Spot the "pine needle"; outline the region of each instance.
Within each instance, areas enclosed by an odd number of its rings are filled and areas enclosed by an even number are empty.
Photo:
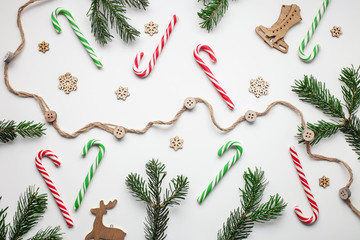
[[[145,166],[148,179],[148,183],[146,184],[142,177],[138,174],[134,173],[129,174],[126,179],[126,185],[133,197],[135,197],[138,201],[142,201],[146,203],[146,208],[147,216],[145,219],[145,238],[148,240],[164,240],[167,236],[165,233],[169,219],[169,207],[181,204],[179,200],[184,200],[187,194],[189,185],[188,178],[181,175],[171,180],[169,184],[169,188],[165,190],[165,194],[161,200],[162,187],[162,183],[167,174],[165,170],[165,165],[157,160],[152,159]]]
[[[228,9],[228,0],[218,0],[206,1],[204,0],[204,7],[201,11],[197,13],[199,17],[203,20],[200,24],[201,29],[202,28],[206,28],[209,32],[215,28]]]
[[[55,226],[57,227],[48,227],[44,230],[40,230],[32,237],[28,240],[61,240],[62,238],[63,233],[60,233],[61,229],[59,226]]]
[[[261,200],[266,186],[266,180],[264,176],[264,172],[256,168],[253,173],[249,168],[247,173],[245,171],[243,177],[245,181],[245,185],[244,190],[240,189],[241,193],[241,209],[240,207],[231,212],[229,217],[218,232],[217,237],[218,240],[237,240],[246,239],[250,234],[255,222],[263,223],[279,217],[287,205],[279,195],[270,196],[270,199],[265,203],[261,204]]]
[[[35,137],[39,137],[43,135],[45,135],[45,128],[43,128],[45,124],[41,123],[35,123],[34,125],[33,121],[23,121],[18,124],[18,125],[13,121],[7,121],[3,120],[1,121],[0,122],[0,141],[4,143],[14,140],[17,136],[17,134],[18,134],[23,137],[28,137],[32,138]]]

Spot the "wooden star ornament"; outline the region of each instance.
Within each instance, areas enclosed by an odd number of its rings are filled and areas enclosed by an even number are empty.
[[[319,185],[323,187],[323,188],[327,188],[325,187],[329,186],[329,178],[326,178],[324,175],[323,177],[319,179]]]
[[[338,27],[334,26],[330,31],[333,37],[337,37],[337,38],[342,34],[341,27]]]

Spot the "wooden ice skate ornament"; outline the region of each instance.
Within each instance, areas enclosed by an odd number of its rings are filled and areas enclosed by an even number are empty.
[[[283,40],[288,30],[294,25],[302,20],[300,13],[300,7],[295,4],[291,5],[282,5],[281,12],[279,17],[277,21],[270,27],[272,28],[267,28],[261,25],[255,28],[256,33],[270,46],[278,50],[283,53],[287,53],[288,49],[288,44]]]
[[[103,200],[101,200],[100,203],[100,207],[98,208],[94,208],[90,210],[96,217],[94,221],[93,228],[93,229],[85,238],[85,240],[93,239],[96,240],[101,240],[99,239],[108,240],[124,240],[126,233],[120,229],[117,228],[107,227],[103,225],[103,215],[107,213],[107,209],[111,209],[112,208],[116,205],[117,201],[118,200],[111,201],[106,205],[105,205]]]

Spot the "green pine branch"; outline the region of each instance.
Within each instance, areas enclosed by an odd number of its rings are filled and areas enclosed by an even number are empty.
[[[0,121],[0,141],[4,143],[14,140],[17,136],[18,134],[23,137],[39,137],[43,135],[45,135],[45,128],[43,128],[45,124],[41,123],[33,123],[33,121],[23,121],[16,125],[17,124],[13,121],[7,121],[4,120]]]
[[[307,123],[307,128],[313,131],[315,136],[313,140],[311,141],[311,145],[317,144],[318,142],[324,138],[328,138],[337,133],[338,131],[342,126],[341,124],[334,122],[327,122],[323,120],[321,120],[316,123]],[[302,137],[302,132],[304,131],[304,127],[303,126],[299,126],[298,128],[298,132],[297,137],[299,143],[303,143],[305,142]]]
[[[345,119],[345,117],[340,100],[339,100],[331,94],[329,90],[326,88],[325,83],[318,81],[312,76],[309,77],[305,75],[303,80],[295,80],[295,86],[292,86],[292,91],[295,92],[302,101],[313,104],[316,108],[321,109],[324,113],[329,115],[333,117]]]
[[[247,173],[245,171],[243,177],[245,181],[245,185],[244,189],[240,189],[241,195],[241,209],[240,207],[231,212],[229,217],[218,232],[217,237],[218,240],[236,240],[246,239],[250,234],[255,222],[263,223],[279,217],[287,205],[279,195],[270,196],[270,199],[265,203],[261,204],[262,197],[267,183],[263,171],[256,168],[253,173],[249,168]]]
[[[342,68],[339,80],[343,85],[341,86],[343,97],[345,104],[342,104],[341,101],[334,97],[326,87],[324,83],[319,82],[311,75],[309,79],[306,75],[303,80],[295,80],[295,86],[292,86],[292,90],[299,96],[300,100],[312,104],[317,108],[323,111],[323,113],[333,117],[332,122],[321,120],[316,123],[307,123],[307,127],[313,131],[314,131],[315,136],[311,143],[312,144],[318,144],[322,139],[331,137],[340,130],[345,135],[345,139],[352,148],[359,156],[360,160],[360,122],[359,117],[355,116],[360,105],[360,77],[359,73],[360,67],[356,69],[352,66],[349,68]],[[304,142],[301,136],[301,134],[304,129],[303,127],[299,127],[297,137],[300,143]],[[346,118],[342,106],[345,106],[348,113]]]
[[[91,30],[95,37],[96,41],[102,45],[104,45],[111,41],[113,37],[109,31],[109,21],[110,23],[110,27],[115,29],[121,38],[126,42],[134,41],[136,36],[137,38],[140,34],[140,32],[130,25],[127,21],[128,19],[125,15],[126,12],[125,5],[132,6],[138,8],[142,8],[145,10],[149,4],[148,0],[92,0],[87,16],[89,16],[91,24]]]
[[[6,216],[6,212],[7,208],[0,210],[0,240],[6,240],[7,234],[9,240],[18,240],[23,239],[23,236],[29,232],[38,222],[42,217],[47,207],[47,195],[38,193],[39,189],[35,189],[35,187],[28,187],[23,195],[19,197],[17,209],[14,216],[12,225],[5,223]],[[49,227],[44,230],[41,230],[36,233],[37,234],[29,239],[33,240],[58,240],[62,239],[62,233],[59,233],[61,229],[59,226],[53,228]]]
[[[189,182],[187,178],[181,175],[171,180],[169,184],[169,189],[165,189],[165,193],[161,199],[163,181],[167,174],[165,170],[165,165],[157,160],[152,159],[145,166],[148,179],[148,183],[146,184],[142,177],[138,174],[134,173],[129,174],[126,179],[126,184],[132,196],[136,198],[136,200],[141,201],[146,203],[147,216],[145,220],[145,238],[148,240],[164,240],[167,236],[165,233],[169,219],[169,207],[179,205],[181,200],[184,200],[188,192]]]
[[[203,0],[204,6],[204,7],[201,11],[197,13],[199,17],[203,20],[200,24],[201,29],[202,28],[206,28],[209,32],[215,28],[225,14],[228,8],[228,0],[213,0],[209,1]],[[200,1],[202,0],[197,0]]]

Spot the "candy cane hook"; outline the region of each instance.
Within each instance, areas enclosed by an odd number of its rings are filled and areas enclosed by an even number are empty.
[[[178,20],[178,17],[174,14],[168,26],[164,35],[162,36],[161,41],[158,45],[154,52],[152,57],[149,62],[148,67],[148,68],[143,71],[142,72],[139,68],[139,64],[144,54],[143,52],[139,52],[136,56],[134,61],[133,70],[136,75],[140,77],[147,77],[151,72],[158,58],[164,47],[164,46],[168,39],[174,27]]]
[[[311,224],[315,222],[317,220],[319,213],[318,205],[317,204],[312,193],[309,185],[299,159],[297,153],[295,149],[295,147],[290,147],[289,150],[299,177],[301,182],[307,198],[309,202],[313,212],[313,214],[311,217],[307,218],[304,216],[299,206],[295,206],[294,210],[300,221],[301,221],[306,224]]]
[[[55,154],[50,150],[41,150],[37,155],[35,158],[35,163],[38,170],[44,179],[56,202],[68,226],[71,227],[74,225],[69,213],[57,190],[54,184],[50,178],[49,175],[43,165],[41,161],[43,157],[47,157],[51,159],[55,166],[59,167],[61,163],[60,162]]]
[[[197,201],[201,204],[203,201],[207,196],[215,187],[222,178],[227,172],[238,160],[242,154],[243,150],[239,142],[235,141],[229,141],[218,150],[218,155],[219,157],[223,155],[229,148],[235,148],[236,152],[232,159],[233,160],[228,161],[224,167],[223,167],[215,178],[202,193],[201,196],[198,197]]]
[[[102,159],[105,152],[105,148],[101,141],[99,140],[91,139],[83,148],[83,156],[85,157],[90,148],[95,145],[99,147],[99,151],[94,163],[91,166],[89,171],[86,176],[81,188],[75,201],[74,207],[76,211],[78,209],[83,199],[87,189]]]
[[[71,26],[79,40],[80,40],[82,44],[85,48],[89,55],[92,59],[95,64],[98,68],[102,68],[103,66],[102,64],[91,47],[89,43],[85,38],[85,37],[81,32],[74,19],[70,12],[60,7],[56,9],[56,10],[52,12],[51,16],[53,27],[55,28],[56,32],[60,33],[62,29],[61,28],[57,19],[58,14],[63,14],[68,20],[70,22]]]
[[[197,62],[205,72],[205,73],[214,86],[218,92],[222,97],[230,109],[234,109],[234,105],[233,103],[225,91],[219,84],[215,77],[209,68],[200,57],[199,54],[200,50],[207,52],[209,56],[215,64],[217,60],[215,54],[211,48],[207,45],[200,44],[194,49],[193,54]]]
[[[311,26],[302,42],[301,43],[298,49],[298,55],[302,61],[307,62],[311,62],[316,56],[319,51],[319,44],[315,45],[310,55],[305,55],[304,50],[314,33],[324,13],[329,4],[330,0],[324,0],[321,7],[318,12],[313,21]]]

